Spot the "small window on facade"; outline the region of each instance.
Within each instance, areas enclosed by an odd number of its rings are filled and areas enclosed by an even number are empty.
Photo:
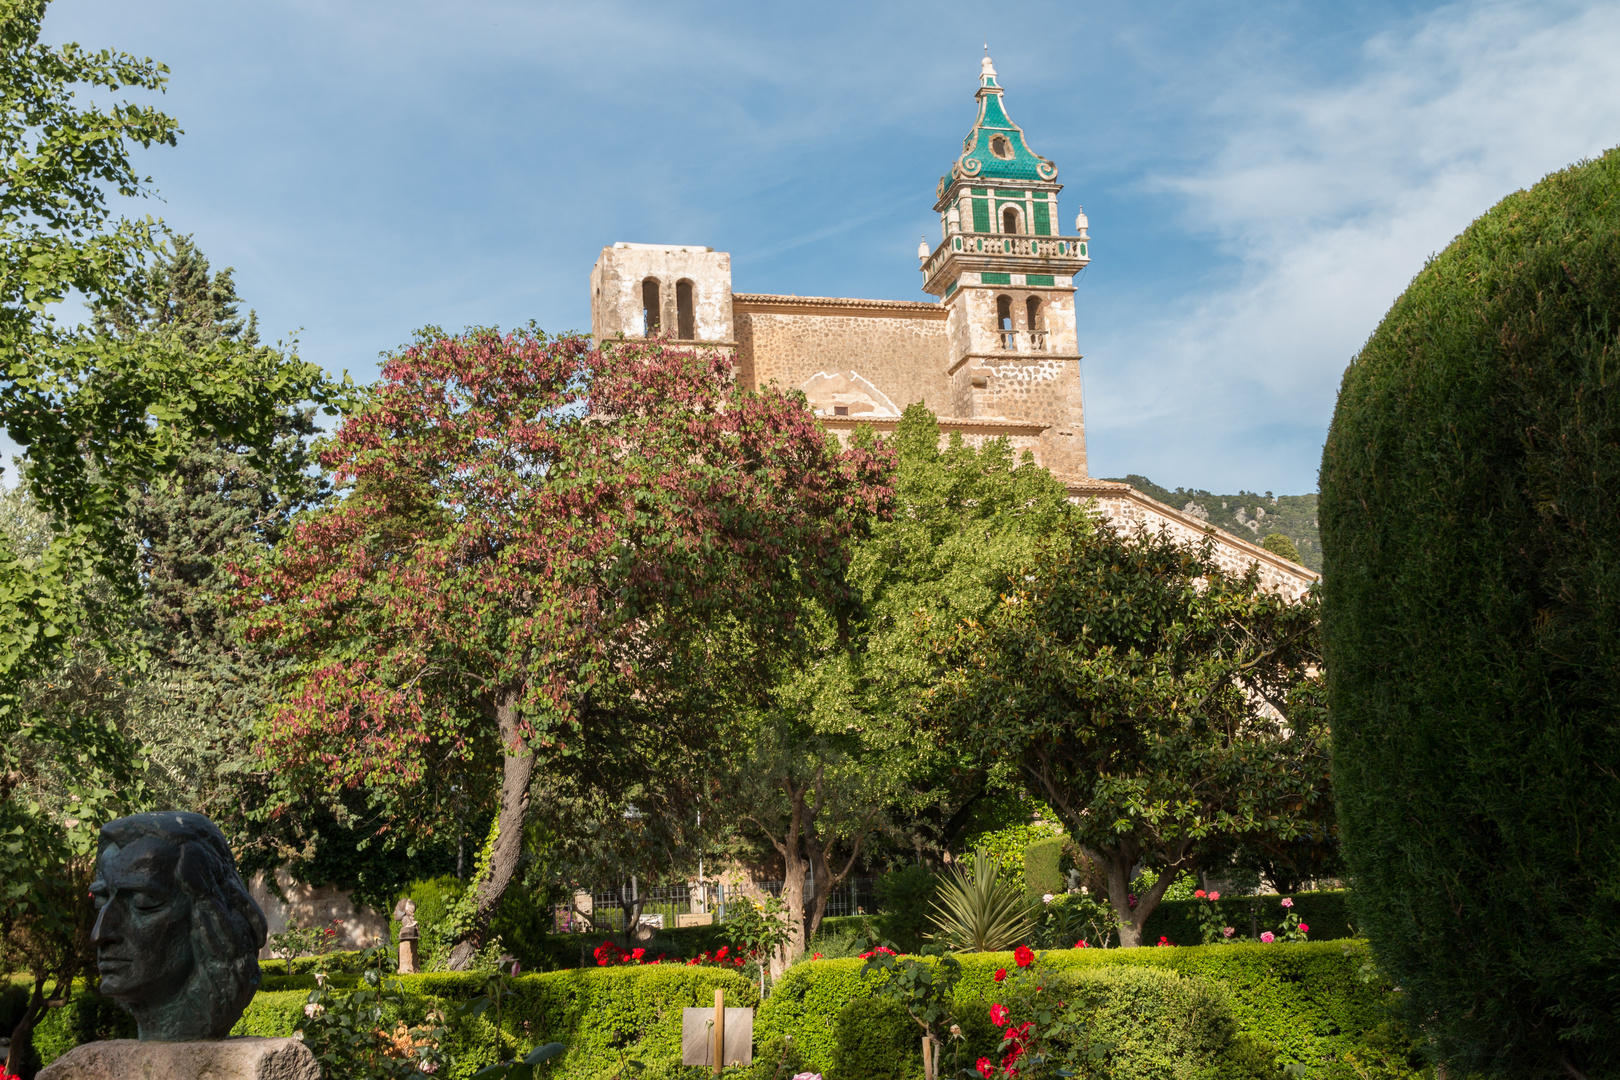
[[[1003,210],[1003,232],[1009,234],[1016,234],[1020,232],[1018,211],[1012,207],[1008,207]]]
[[[643,316],[643,336],[656,336],[660,331],[661,292],[659,282],[654,278],[646,278],[642,284]]]
[[[998,329],[1009,332],[1012,328],[1011,301],[1009,297],[1001,296],[997,299]]]
[[[1041,303],[1039,298],[1032,296],[1026,300],[1028,323],[1028,329],[1032,331],[1044,329],[1041,323]]]
[[[834,406],[833,413],[836,416],[849,416],[849,406]]]
[[[1014,155],[1010,142],[1005,136],[996,135],[991,138],[990,147],[992,154],[1000,159],[1007,160],[1011,159]]]
[[[695,323],[694,283],[686,278],[677,282],[676,291],[677,321],[677,337],[681,340],[696,340]]]

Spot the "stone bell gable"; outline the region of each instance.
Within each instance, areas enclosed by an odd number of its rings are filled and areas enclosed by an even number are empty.
[[[801,390],[828,429],[846,438],[858,423],[891,432],[908,404],[920,402],[938,417],[942,440],[958,435],[971,446],[1002,437],[1064,481],[1076,501],[1093,501],[1104,517],[1129,530],[1141,524],[1191,540],[1213,533],[1222,562],[1237,570],[1258,563],[1263,582],[1289,596],[1301,595],[1316,574],[1121,484],[1094,480],[1088,476],[1075,279],[1090,262],[1089,220],[1077,206],[1073,233],[1060,232],[1058,166],[1032,150],[1023,130],[1010,119],[995,67],[987,55],[981,63],[975,119],[958,155],[935,189],[941,240],[916,251],[926,301],[859,299],[735,292],[729,254],[701,246],[619,243],[603,249],[590,277],[593,334],[598,341],[656,336],[730,352],[740,385],[751,389],[772,385]]]

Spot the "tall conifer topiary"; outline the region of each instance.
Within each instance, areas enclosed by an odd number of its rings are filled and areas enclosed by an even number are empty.
[[[1360,924],[1407,1000],[1410,1020],[1452,1076],[1478,1071],[1518,1077],[1620,1075],[1620,565],[1620,150],[1507,197],[1425,266],[1347,371],[1323,458],[1320,515],[1325,562],[1324,623],[1336,794]]]

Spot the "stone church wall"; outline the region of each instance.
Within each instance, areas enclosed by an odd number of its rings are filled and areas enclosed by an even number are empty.
[[[952,407],[946,370],[949,362],[945,311],[938,305],[925,303],[766,296],[740,293],[734,297],[733,318],[736,331],[738,379],[746,386],[759,387],[775,382],[786,388],[797,388],[821,373],[853,372],[868,380],[900,410],[918,400],[938,414],[949,415]]]

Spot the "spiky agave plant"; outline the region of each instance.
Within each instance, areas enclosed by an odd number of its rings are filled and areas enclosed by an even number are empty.
[[[999,879],[1001,862],[981,847],[974,852],[971,872],[954,866],[937,890],[930,914],[939,932],[927,936],[946,945],[953,952],[1004,951],[1024,941],[1031,931],[1033,923],[1027,898],[1020,889]]]

